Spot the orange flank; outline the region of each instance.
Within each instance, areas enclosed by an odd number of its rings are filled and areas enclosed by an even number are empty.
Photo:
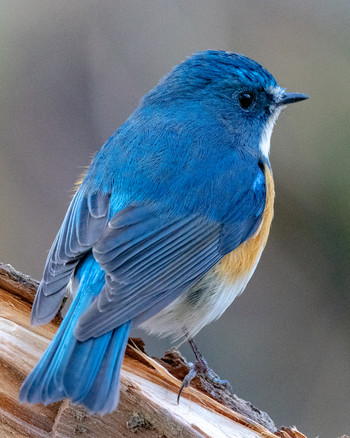
[[[261,224],[256,233],[233,251],[222,258],[221,262],[217,265],[216,269],[219,275],[227,277],[229,281],[235,282],[240,278],[247,275],[250,276],[252,272],[255,268],[261,254],[266,244],[268,237],[273,216],[274,194],[274,184],[271,172],[268,166],[265,165],[266,195],[266,202]]]

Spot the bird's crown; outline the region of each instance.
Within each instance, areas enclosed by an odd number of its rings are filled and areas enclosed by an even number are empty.
[[[243,55],[226,51],[220,51],[210,50],[208,51],[198,52],[194,54],[181,64],[175,67],[172,73],[176,75],[188,75],[193,76],[197,75],[201,78],[209,80],[223,78],[221,79],[229,78],[233,81],[250,83],[255,84],[259,83],[265,88],[278,86],[276,80],[264,67],[255,61]]]
[[[175,66],[169,74],[163,77],[159,84],[145,96],[145,101],[149,102],[154,98],[172,98],[183,97],[187,94],[193,96],[193,92],[204,89],[207,85],[218,84],[225,87],[225,82],[230,85],[239,84],[267,89],[278,87],[276,80],[263,66],[251,59],[236,53],[224,51],[209,50],[195,53],[179,65]]]

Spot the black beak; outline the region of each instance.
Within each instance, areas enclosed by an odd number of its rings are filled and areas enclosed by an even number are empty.
[[[309,98],[309,96],[305,94],[299,93],[284,93],[278,101],[277,105],[279,106],[297,102],[305,100]]]

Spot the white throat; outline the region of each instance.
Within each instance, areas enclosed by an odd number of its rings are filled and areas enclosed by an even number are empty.
[[[260,143],[259,147],[261,152],[265,158],[269,157],[271,137],[275,123],[280,113],[283,108],[283,106],[279,107],[277,107],[274,111],[274,112],[269,118],[262,132],[261,138],[260,139]]]

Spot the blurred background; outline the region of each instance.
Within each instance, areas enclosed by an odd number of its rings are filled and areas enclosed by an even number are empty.
[[[141,96],[158,82],[159,78],[195,50],[222,49],[240,52],[261,62],[288,91],[308,93],[311,100],[288,108],[280,117],[272,137],[271,157],[276,185],[275,217],[268,245],[257,270],[245,292],[218,321],[205,328],[197,337],[198,345],[211,366],[223,378],[229,379],[236,394],[268,412],[277,425],[295,425],[309,437],[337,437],[350,431],[350,262],[350,146],[350,3],[346,0],[306,0],[299,2],[283,0],[147,1],[100,1],[78,0],[51,2],[44,0],[0,0],[0,151],[0,260],[40,280],[46,256],[70,201],[74,184],[94,153],[136,107]],[[158,340],[144,335],[149,353],[159,355],[171,345],[169,340]],[[186,345],[180,347],[189,360],[194,359]]]

